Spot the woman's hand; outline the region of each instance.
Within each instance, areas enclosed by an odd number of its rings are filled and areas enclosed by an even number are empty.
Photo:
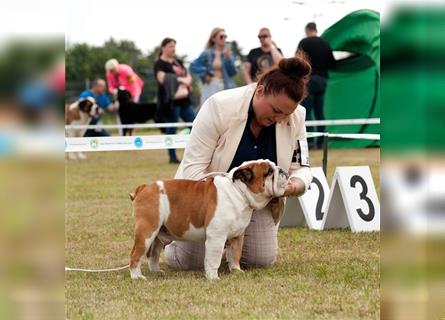
[[[189,90],[187,86],[183,84],[180,84],[175,94],[174,99],[175,100],[186,98],[189,96]]]
[[[283,196],[289,197],[290,196],[301,196],[305,191],[305,185],[303,181],[299,178],[293,177],[288,180],[288,183],[285,188],[285,192]]]
[[[205,84],[209,84],[211,82],[212,78],[212,76],[208,74],[204,77],[204,82]]]
[[[226,47],[224,51],[224,54],[226,59],[230,59],[232,52],[230,47]]]
[[[191,86],[191,77],[178,77],[177,79],[179,83],[184,85],[188,87],[189,86]]]

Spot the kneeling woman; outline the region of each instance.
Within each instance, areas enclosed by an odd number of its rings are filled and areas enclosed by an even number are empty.
[[[204,103],[196,119],[181,163],[176,174],[176,178],[199,179],[211,172],[227,172],[247,160],[267,159],[272,161],[288,172],[290,176],[286,190],[286,196],[300,196],[307,190],[312,180],[306,139],[305,118],[305,108],[298,104],[306,97],[306,87],[311,70],[310,63],[301,56],[287,59],[282,59],[276,67],[265,72],[257,82],[243,87],[222,91],[215,94]],[[284,200],[282,198],[271,201],[265,208],[254,212],[250,223],[246,230],[241,261],[242,267],[251,267],[270,266],[275,262],[278,250],[277,232],[278,226],[272,218],[271,207],[278,206],[284,211]],[[167,264],[179,269],[202,269],[204,264],[204,245],[190,242],[176,241],[166,247],[165,256]]]

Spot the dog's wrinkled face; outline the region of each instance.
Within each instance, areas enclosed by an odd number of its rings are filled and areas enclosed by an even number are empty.
[[[257,160],[245,162],[237,168],[234,168],[232,178],[235,184],[238,180],[243,183],[244,183],[251,196],[251,205],[255,207],[262,208],[269,201],[273,198],[282,196],[284,194],[286,185],[288,180],[288,174],[282,169],[269,160]]]
[[[87,98],[87,99],[80,100],[78,104],[79,110],[87,114],[92,117],[98,114],[98,107],[94,100],[95,99],[91,99]]]

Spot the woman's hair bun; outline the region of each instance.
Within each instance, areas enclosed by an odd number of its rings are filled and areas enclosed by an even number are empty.
[[[305,77],[310,75],[312,69],[310,64],[307,58],[302,54],[298,54],[294,57],[281,59],[278,66],[282,73],[288,76],[299,77]]]

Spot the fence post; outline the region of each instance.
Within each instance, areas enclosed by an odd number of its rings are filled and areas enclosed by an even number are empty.
[[[329,133],[325,132],[323,134],[323,158],[322,163],[323,167],[323,171],[325,175],[326,177],[327,175],[327,170],[328,152],[328,134]]]

